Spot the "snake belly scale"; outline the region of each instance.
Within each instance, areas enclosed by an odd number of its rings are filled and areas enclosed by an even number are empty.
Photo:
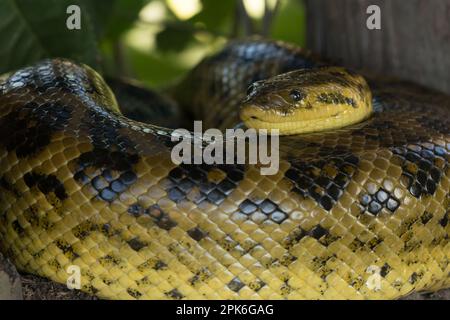
[[[111,91],[92,69],[63,59],[46,60],[6,76],[0,81],[0,249],[19,269],[65,283],[68,277],[67,268],[73,264],[81,269],[81,290],[109,299],[388,299],[401,297],[414,291],[439,289],[450,285],[449,203],[450,97],[404,82],[367,78],[373,97],[374,114],[362,122],[334,130],[280,137],[280,170],[276,175],[262,176],[257,165],[175,165],[171,160],[171,130],[130,120],[121,114]],[[287,44],[263,40],[232,42],[222,51],[200,63],[174,91],[179,101],[204,120],[207,127],[231,127],[238,122],[239,105],[250,83],[293,70],[321,65],[315,57]],[[347,103],[351,100],[324,92],[321,99]]]

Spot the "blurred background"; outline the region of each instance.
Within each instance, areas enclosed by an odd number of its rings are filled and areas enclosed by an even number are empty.
[[[64,0],[0,0],[0,74],[23,67],[46,57],[65,57],[88,64],[104,74],[134,78],[151,87],[168,85],[198,62],[202,57],[219,48],[229,39],[255,34],[291,42],[308,48],[326,58],[348,67],[363,68],[379,73],[407,79],[450,93],[450,0],[409,0],[406,5],[404,0]],[[381,30],[369,30],[366,26],[368,5],[378,5],[381,10]],[[70,16],[66,8],[75,4],[81,9],[81,30],[69,30],[66,26],[66,21]]]
[[[116,76],[134,78],[151,87],[158,87],[169,84],[195,65],[206,55],[220,48],[228,39],[243,37],[255,34],[304,45],[305,41],[305,9],[303,0],[100,0],[16,0],[14,1],[0,1],[0,40],[4,45],[0,50],[0,73],[16,69],[46,57],[66,57],[89,64],[104,74]],[[67,6],[77,4],[81,10],[81,30],[67,30],[66,21],[70,14],[66,13]]]

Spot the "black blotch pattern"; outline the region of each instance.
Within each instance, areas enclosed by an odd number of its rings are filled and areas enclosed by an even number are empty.
[[[240,277],[235,277],[227,284],[228,288],[235,292],[239,292],[245,285],[239,278]]]
[[[263,213],[267,218],[276,223],[280,224],[288,218],[288,214],[282,210],[279,206],[269,199],[246,199],[240,203],[238,207],[239,210],[238,213],[245,215],[249,218],[251,218],[253,214],[259,213]]]
[[[169,215],[163,211],[162,210],[158,205],[152,205],[147,211],[151,218],[152,217],[157,225],[161,228],[167,230],[169,230],[177,225],[175,221],[171,219]]]
[[[73,260],[74,259],[80,256],[75,252],[73,247],[66,241],[62,239],[57,239],[56,241],[55,239],[55,244],[68,258]]]
[[[121,134],[119,130],[123,128],[123,124],[112,116],[109,111],[98,109],[91,109],[86,112],[86,114],[83,118],[81,128],[89,133],[89,135],[95,148],[102,149],[106,149],[113,148],[120,152],[135,152],[135,144],[127,137]]]
[[[239,205],[240,212],[244,214],[248,215],[256,211],[258,207],[256,207],[258,206],[251,201],[252,200],[246,199]]]
[[[25,231],[25,230],[20,224],[18,221],[19,220],[14,220],[11,225],[12,225],[13,230],[20,236],[23,236]]]
[[[311,230],[309,233],[310,236],[318,240],[322,237],[328,235],[329,233],[329,231],[321,226],[322,225],[318,225],[312,229]]]
[[[288,216],[285,212],[279,209],[279,210],[274,211],[270,216],[271,220],[279,224],[283,222]]]
[[[421,218],[421,222],[425,225],[426,224],[433,218],[433,214],[427,211],[424,211],[424,212],[420,218]]]
[[[168,267],[166,263],[161,260],[157,260],[154,265],[153,268],[155,270],[163,270],[168,268],[166,267]]]
[[[266,283],[260,279],[258,279],[249,284],[249,287],[256,292],[260,291],[265,285],[266,287]]]
[[[366,243],[368,247],[372,250],[374,250],[379,244],[383,242],[383,239],[380,238],[375,236],[376,237],[374,237],[368,241]]]
[[[361,212],[362,213],[366,211],[373,215],[377,215],[383,208],[387,208],[391,213],[394,213],[400,205],[400,201],[393,196],[390,192],[382,188],[380,188],[373,193],[365,193],[360,196],[360,200]]]
[[[360,249],[364,247],[365,243],[360,240],[356,237],[349,245],[348,247],[354,252],[355,252]]]
[[[440,225],[445,228],[448,224],[449,220],[449,212],[446,212],[446,213],[443,218],[439,221]]]
[[[83,180],[84,169],[88,167],[100,168],[103,169],[102,175],[105,179],[109,180],[112,176],[111,170],[113,170],[125,173],[127,174],[121,177],[121,184],[133,184],[136,179],[136,175],[133,171],[133,166],[138,162],[139,158],[137,154],[128,154],[115,151],[109,151],[105,149],[94,149],[96,150],[81,154],[78,160],[80,168],[76,175],[79,181]]]
[[[20,195],[20,193],[5,177],[1,177],[0,180],[0,187],[6,190],[11,192],[12,193],[16,196],[19,197]]]
[[[130,206],[127,211],[132,215],[136,217],[137,217],[145,213],[145,209],[141,206],[138,204],[134,204]]]
[[[30,188],[37,186],[40,191],[44,194],[48,194],[52,192],[61,200],[65,200],[68,196],[66,192],[65,188],[61,181],[58,180],[56,176],[52,175],[47,175],[31,172],[24,174],[24,180],[27,186]]]
[[[351,98],[345,96],[340,93],[336,92],[332,92],[334,93],[322,93],[317,96],[317,98],[318,102],[330,104],[344,104],[354,107],[352,108],[357,108],[357,106],[355,100]]]
[[[110,266],[108,265],[120,266],[122,262],[121,258],[113,255],[112,254],[108,254],[104,256],[100,258],[99,257],[99,261],[102,266]]]
[[[22,158],[36,154],[49,144],[52,136],[55,132],[63,130],[72,115],[73,107],[56,102],[47,102],[40,105],[34,102],[29,102],[18,108],[2,118],[0,122],[0,143],[10,152],[15,150],[17,157]]]
[[[175,221],[171,219],[169,215],[165,212],[156,204],[153,205],[148,208],[144,208],[139,204],[138,203],[131,205],[128,209],[128,213],[136,217],[143,215],[147,215],[152,218],[153,222],[159,227],[168,231],[177,225]]]
[[[361,136],[365,137],[365,139],[379,142],[380,144],[384,146],[387,139],[382,135],[381,136],[380,132],[393,132],[392,137],[395,143],[396,137],[401,138],[400,143],[405,141],[402,135],[397,135],[398,128],[394,122],[390,120],[386,119],[374,118],[369,121],[365,126],[359,129],[352,130],[351,134],[354,136]]]
[[[147,246],[147,244],[139,240],[139,238],[135,237],[137,238],[130,239],[132,240],[127,241],[128,245],[135,251],[138,251]]]
[[[388,263],[386,263],[381,267],[380,271],[380,275],[384,278],[385,278],[392,268],[391,267]]]
[[[326,281],[327,276],[333,272],[334,270],[328,266],[329,263],[336,259],[336,254],[326,256],[322,257],[317,256],[312,259],[312,267],[315,272],[318,273],[323,281]]]
[[[137,290],[136,289],[128,288],[127,291],[127,293],[131,296],[136,299],[139,299],[142,295],[142,293],[141,293]]]
[[[83,285],[82,287],[84,291],[90,294],[91,295],[95,295],[97,294],[99,290],[92,285]]]
[[[197,270],[194,274],[194,276],[189,279],[189,283],[192,285],[194,285],[200,282],[204,282],[212,276],[212,274],[210,270],[206,267],[201,267],[201,268]]]
[[[139,162],[139,156],[136,150],[135,145],[130,139],[119,132],[122,126],[119,122],[113,119],[106,113],[101,112],[97,110],[91,110],[83,122],[82,129],[88,132],[94,147],[92,151],[81,154],[77,161],[77,167],[74,177],[80,183],[85,184],[90,182],[92,186],[98,193],[98,197],[103,200],[108,202],[112,202],[123,192],[136,182],[138,177],[135,171],[134,166]],[[86,172],[88,168],[92,168],[97,169],[98,174],[93,177],[89,176]]]
[[[414,284],[418,282],[423,276],[423,274],[421,273],[413,272],[408,280],[408,281],[410,284]]]
[[[308,237],[313,238],[319,241],[322,245],[327,246],[331,243],[338,239],[338,237],[332,236],[329,231],[329,230],[325,228],[318,224],[309,230],[305,230],[300,227],[294,230],[284,239],[283,244],[285,248],[289,250],[291,248],[296,244],[300,242],[303,238]]]
[[[442,176],[442,172],[448,167],[447,152],[445,149],[432,144],[423,146],[419,145],[410,145],[407,147],[397,147],[392,149],[392,152],[400,159],[402,170],[402,179],[405,186],[414,197],[419,198],[424,195],[434,195]]]
[[[325,158],[317,161],[304,162],[292,160],[291,168],[286,171],[285,177],[292,181],[294,186],[291,190],[305,197],[309,197],[313,199],[318,203],[326,210],[331,210],[335,204],[344,193],[345,189],[352,178],[360,159],[351,154],[346,156]],[[335,150],[336,153],[342,152],[339,150]]]
[[[296,229],[289,234],[285,239],[284,244],[287,249],[291,248],[292,246],[298,243],[305,237],[310,237],[320,241],[322,244],[327,245],[329,244],[329,241],[325,241],[327,237],[331,237],[330,231],[319,224],[309,230],[305,230],[301,228]]]
[[[89,220],[85,220],[87,221],[82,222],[76,226],[73,230],[74,235],[81,240],[83,240],[87,238],[91,233],[96,232],[100,230],[104,232],[102,233],[109,234],[109,230],[110,226],[106,224],[101,227],[97,224],[96,224]]]
[[[195,227],[197,228],[193,228],[187,231],[188,235],[193,239],[197,241],[199,241],[208,235],[207,234],[207,233],[200,229],[201,228]]]
[[[170,199],[175,202],[179,202],[185,200],[189,200],[196,204],[200,204],[205,201],[219,206],[231,192],[236,188],[238,183],[243,179],[245,169],[243,165],[194,165],[182,164],[171,170],[167,178],[166,190]],[[226,176],[220,181],[213,182],[208,180],[208,173],[212,170],[219,170],[225,173]]]
[[[62,267],[59,261],[56,258],[54,259],[49,260],[48,265],[53,268],[53,269],[57,271],[62,269]]]
[[[165,293],[165,295],[175,300],[179,300],[183,298],[184,297],[176,288],[170,291]]]

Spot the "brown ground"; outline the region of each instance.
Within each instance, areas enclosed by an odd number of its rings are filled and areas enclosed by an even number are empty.
[[[23,298],[26,300],[97,300],[97,298],[77,290],[72,290],[68,289],[65,285],[53,282],[49,280],[36,276],[28,274],[22,274],[22,279]]]

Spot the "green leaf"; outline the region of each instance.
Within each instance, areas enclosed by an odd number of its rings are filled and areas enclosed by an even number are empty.
[[[127,56],[129,60],[136,78],[153,88],[165,85],[173,81],[187,70],[179,64],[179,57],[175,54],[170,54],[158,55],[151,53],[147,53],[131,48],[127,48]]]
[[[235,1],[228,1],[206,0],[202,0],[202,10],[188,21],[194,23],[200,23],[204,25],[207,30],[216,33],[226,33],[230,31],[232,17],[234,12],[235,5]]]
[[[0,73],[16,69],[48,57],[64,57],[89,64],[95,68],[98,67],[99,57],[96,39],[96,21],[91,14],[89,6],[82,0],[1,0],[0,5],[0,62]],[[81,10],[81,30],[69,30],[66,25],[66,20],[69,16],[66,12],[68,6],[73,4],[79,5]]]
[[[304,46],[306,42],[306,15],[304,6],[302,1],[281,1],[279,10],[277,13],[273,22],[271,34],[272,38],[289,42]]]
[[[98,39],[102,39],[102,38],[107,30],[107,26],[111,19],[111,8],[115,8],[117,4],[118,0],[96,0],[92,1],[86,0],[79,0],[78,3],[82,2],[88,9],[90,17],[93,21],[96,34]]]
[[[161,31],[156,35],[156,41],[158,49],[162,51],[181,51],[186,48],[188,44],[194,40],[193,34],[194,36],[193,26],[186,22],[180,22],[173,25],[169,24]]]
[[[126,30],[135,22],[138,17],[140,11],[145,4],[150,1],[142,0],[115,0],[114,3],[109,5],[109,8],[103,11],[107,13],[108,17],[106,21],[106,36],[111,40],[115,40]]]

